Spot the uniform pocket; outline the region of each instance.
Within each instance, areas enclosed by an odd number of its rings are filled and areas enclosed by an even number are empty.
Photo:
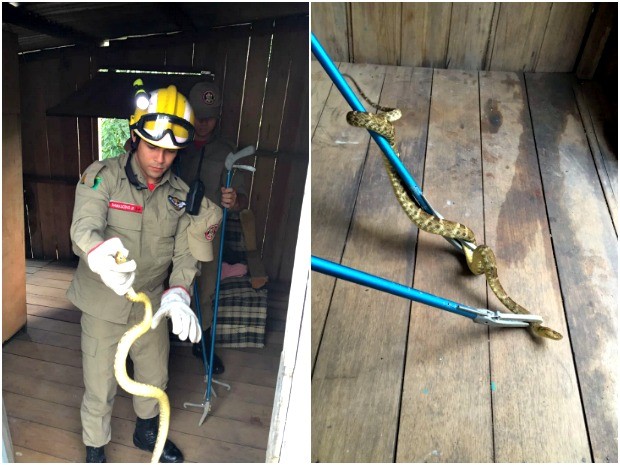
[[[156,233],[153,235],[157,237],[155,245],[155,253],[166,261],[172,258],[173,254],[175,237],[178,221],[176,218],[172,219],[168,219],[161,220],[159,227]]]
[[[142,213],[131,211],[125,211],[113,208],[108,208],[107,220],[108,226],[109,226],[115,229],[125,229],[135,231],[140,231],[142,228]]]
[[[97,339],[91,337],[83,333],[82,332],[81,339],[81,348],[83,353],[89,356],[94,357],[97,352],[98,343]]]

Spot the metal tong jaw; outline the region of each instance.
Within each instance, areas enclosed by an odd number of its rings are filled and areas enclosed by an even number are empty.
[[[541,316],[530,314],[520,314],[504,313],[487,309],[481,309],[470,307],[463,305],[459,305],[459,308],[463,311],[474,314],[473,319],[474,322],[480,324],[497,327],[527,327],[530,325],[535,323],[542,324],[543,320]]]

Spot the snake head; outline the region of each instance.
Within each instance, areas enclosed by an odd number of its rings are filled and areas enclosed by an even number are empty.
[[[564,337],[558,332],[548,327],[543,326],[539,325],[532,325],[532,328],[537,335],[541,337],[548,338],[554,340],[560,340]]]
[[[115,254],[114,258],[116,263],[119,264],[125,263],[127,261],[127,257],[126,257],[119,251]]]

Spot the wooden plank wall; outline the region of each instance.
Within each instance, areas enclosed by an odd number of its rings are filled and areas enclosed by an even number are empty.
[[[482,2],[468,3],[377,3],[337,2],[337,3],[312,3],[312,30],[333,60],[342,62],[416,66],[452,69],[546,72],[573,72],[578,65],[585,78],[591,78],[610,31],[617,20],[617,6],[589,2],[569,3],[486,3]]]
[[[45,117],[45,110],[59,102],[91,77],[100,68],[144,69],[181,67],[212,71],[223,86],[222,134],[240,147],[252,144],[259,149],[254,163],[257,169],[255,177],[247,176],[247,191],[251,194],[250,207],[256,216],[258,241],[266,270],[272,281],[290,282],[304,183],[308,166],[308,17],[296,17],[222,28],[199,39],[183,41],[158,38],[119,41],[90,55],[65,50],[48,58],[23,60],[20,67],[22,106],[22,119],[24,174],[31,244],[29,258],[69,260],[73,258],[70,246],[69,231],[74,199],[74,187],[82,171],[97,158],[97,120],[89,118]]]

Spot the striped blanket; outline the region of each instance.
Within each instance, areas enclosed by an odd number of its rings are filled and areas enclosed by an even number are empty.
[[[248,347],[263,348],[265,341],[265,332],[267,313],[267,288],[254,289],[248,276],[232,277],[221,280],[220,289],[216,342],[219,347],[241,348]],[[245,263],[245,245],[240,221],[237,213],[229,212],[226,225],[226,238],[224,246],[224,261],[231,264],[238,263]]]

